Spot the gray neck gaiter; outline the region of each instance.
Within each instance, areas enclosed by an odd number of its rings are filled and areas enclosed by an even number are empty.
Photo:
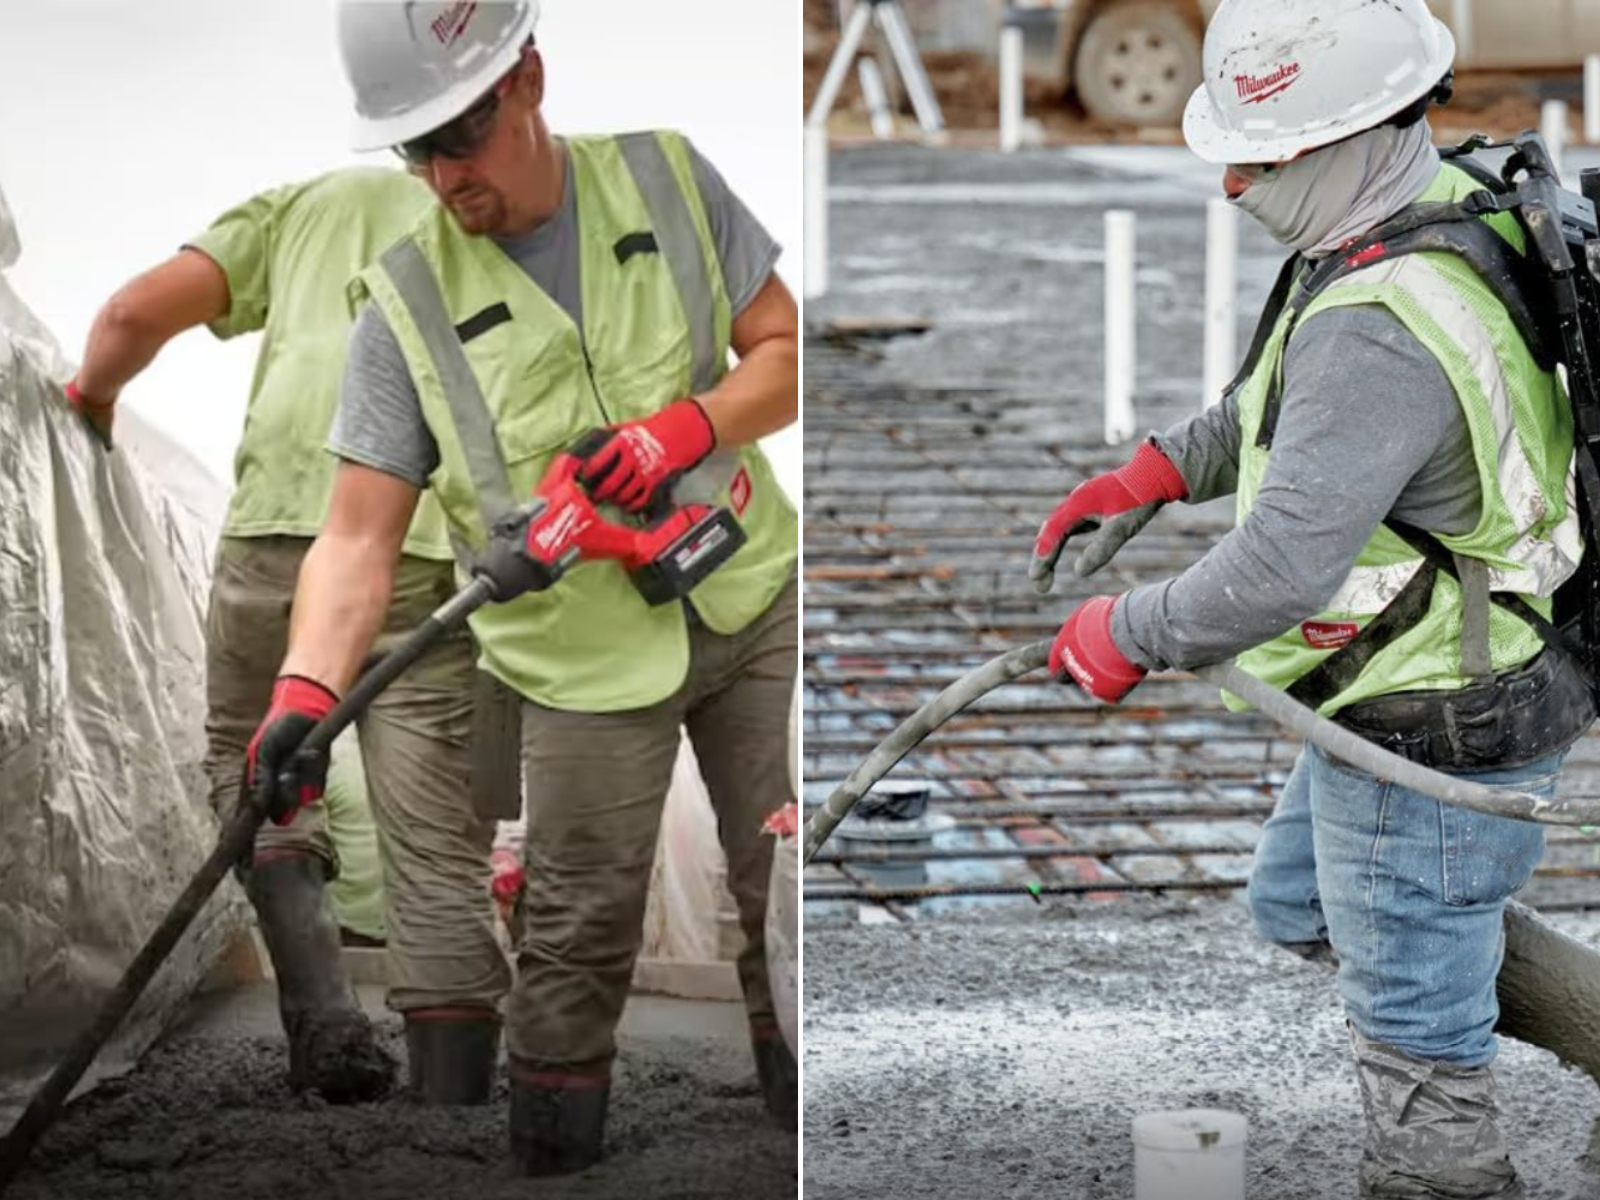
[[[1256,179],[1233,203],[1256,218],[1276,240],[1313,258],[1323,256],[1353,240],[1413,203],[1432,182],[1440,165],[1426,120],[1420,120],[1403,129],[1387,125],[1366,131],[1352,138],[1309,153]]]

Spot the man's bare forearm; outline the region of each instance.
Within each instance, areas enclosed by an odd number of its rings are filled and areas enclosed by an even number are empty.
[[[302,564],[293,605],[289,649],[280,673],[308,677],[342,695],[353,683],[382,626],[392,594],[395,565],[394,549],[384,541],[353,534],[325,534],[318,537]]]
[[[764,341],[755,346],[717,386],[697,398],[712,425],[719,446],[732,447],[746,445],[793,423],[798,417],[799,353],[798,340],[779,337]]]
[[[76,381],[82,396],[105,405],[115,400],[127,383],[145,369],[170,339],[186,329],[226,314],[230,303],[226,274],[210,259],[198,251],[186,250],[123,285],[99,310],[92,325]]]
[[[740,361],[715,387],[696,397],[710,422],[719,447],[736,447],[750,444],[793,423],[799,416],[799,376],[800,348],[797,304],[777,276],[773,275],[733,321],[731,343]]]

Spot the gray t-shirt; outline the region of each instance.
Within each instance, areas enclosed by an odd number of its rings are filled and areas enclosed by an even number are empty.
[[[1455,535],[1476,527],[1483,500],[1470,435],[1455,391],[1437,360],[1386,308],[1362,306],[1329,309],[1310,318],[1292,335],[1284,361],[1284,395],[1259,498],[1245,519],[1196,564],[1172,580],[1134,589],[1116,606],[1111,629],[1122,652],[1147,668],[1181,668],[1217,662],[1272,639],[1325,608],[1379,524],[1391,515],[1420,528]],[[1158,436],[1158,444],[1183,474],[1193,503],[1233,493],[1236,487],[1240,435],[1237,408],[1230,400]]]
[[[420,400],[397,340],[379,308],[369,303],[361,310],[351,331],[340,401],[327,443],[334,454],[424,487],[440,461],[437,443],[425,422]],[[690,145],[693,174],[706,208],[734,317],[742,311],[767,282],[781,249],[712,165]],[[569,162],[560,207],[551,218],[527,234],[494,240],[581,328],[582,320],[578,215]]]

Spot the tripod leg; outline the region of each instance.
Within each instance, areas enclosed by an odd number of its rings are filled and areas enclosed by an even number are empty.
[[[831,60],[807,118],[807,123],[817,125],[825,123],[856,54],[875,5],[864,0],[858,0],[842,33],[840,42]]]
[[[889,42],[891,50],[906,86],[919,122],[926,134],[938,134],[944,127],[942,112],[898,0],[886,0],[872,6],[876,12],[878,22]]]

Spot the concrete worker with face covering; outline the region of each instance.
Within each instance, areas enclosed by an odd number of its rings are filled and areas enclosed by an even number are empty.
[[[1549,796],[1567,748],[1594,716],[1584,683],[1568,656],[1547,646],[1521,612],[1550,616],[1552,592],[1574,572],[1581,545],[1571,494],[1573,439],[1569,405],[1554,376],[1537,364],[1507,310],[1463,257],[1434,251],[1387,257],[1369,244],[1396,217],[1433,202],[1456,202],[1482,186],[1433,150],[1424,110],[1446,96],[1455,45],[1421,0],[1225,0],[1205,34],[1204,81],[1185,112],[1185,139],[1200,157],[1223,166],[1225,194],[1292,250],[1241,374],[1218,406],[1141,444],[1127,466],[1079,485],[1042,525],[1030,574],[1047,589],[1067,538],[1099,526],[1076,569],[1095,571],[1166,502],[1236,496],[1237,527],[1178,578],[1083,603],[1062,625],[1049,660],[1057,679],[1116,703],[1152,669],[1185,668],[1236,657],[1242,668],[1402,756],[1459,776]],[[1247,896],[1260,934],[1314,958],[1336,959],[1366,1116],[1360,1183],[1362,1197],[1521,1197],[1499,1126],[1493,1074],[1503,909],[1542,856],[1541,826],[1455,808],[1366,774],[1308,744],[1296,764],[1258,846]],[[1521,251],[1514,217],[1493,216],[1485,224]]]
[[[758,1075],[769,1111],[794,1127],[796,1064],[777,1031],[762,934],[772,850],[762,822],[792,798],[788,767],[789,712],[797,660],[798,519],[755,440],[794,422],[799,404],[797,306],[772,269],[779,249],[710,164],[674,132],[556,138],[544,123],[545,66],[532,38],[538,9],[531,3],[339,4],[339,47],[355,96],[357,149],[394,148],[439,200],[357,279],[358,313],[330,445],[340,458],[328,517],[301,574],[276,703],[262,724],[255,765],[275,780],[308,728],[355,678],[387,604],[402,537],[424,488],[437,497],[458,544],[481,552],[493,520],[526,503],[555,457],[596,427],[608,435],[584,451],[578,478],[618,522],[667,499],[708,498],[732,512],[746,533],[746,544],[680,602],[648,606],[617,562],[579,562],[550,589],[480,610],[472,620],[485,667],[520,696],[528,813],[517,971],[504,1015],[511,1088],[510,1147],[526,1174],[577,1172],[600,1158],[618,1025],[637,957],[660,817],[685,726],[714,806],[746,943],[738,962]]]

